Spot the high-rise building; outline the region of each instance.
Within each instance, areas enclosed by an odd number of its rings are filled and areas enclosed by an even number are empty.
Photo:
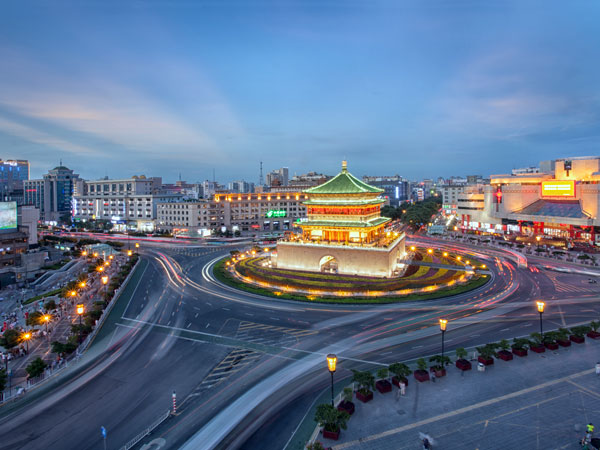
[[[388,199],[391,206],[397,206],[402,202],[408,200],[410,196],[410,189],[409,182],[405,180],[399,175],[393,176],[363,176],[363,181],[373,186],[380,188],[384,190],[383,196]]]
[[[271,187],[276,186],[287,186],[289,183],[289,170],[286,166],[282,168],[278,169],[271,172],[266,175],[266,184]]]
[[[79,175],[74,174],[73,170],[61,165],[49,171],[42,179],[28,180],[23,181],[24,187],[24,204],[36,206],[40,211],[40,220],[47,222],[65,222],[70,220],[72,209],[72,199],[76,184],[79,179]]]
[[[2,201],[17,201],[20,205],[23,201],[23,182],[29,179],[30,169],[29,162],[26,160],[0,160],[0,193]]]

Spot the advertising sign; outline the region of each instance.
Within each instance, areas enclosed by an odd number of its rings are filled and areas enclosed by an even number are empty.
[[[8,230],[17,228],[17,206],[16,202],[0,202],[0,230]]]
[[[575,181],[560,181],[554,180],[552,181],[543,181],[541,185],[541,193],[542,197],[550,196],[569,197],[575,197]]]
[[[286,217],[286,210],[268,210],[266,214],[266,218],[285,217]]]

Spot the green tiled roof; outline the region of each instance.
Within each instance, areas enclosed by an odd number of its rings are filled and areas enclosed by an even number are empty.
[[[380,204],[386,201],[380,198],[356,199],[350,199],[346,198],[340,199],[329,199],[315,198],[317,199],[309,200],[302,203],[305,205],[329,205],[333,206],[344,205],[352,206],[357,205],[375,205]]]
[[[315,226],[324,228],[331,227],[348,227],[365,228],[377,226],[386,223],[392,219],[380,217],[367,222],[353,221],[304,221],[302,222],[298,221],[297,224],[301,226]]]
[[[382,193],[384,190],[369,185],[363,182],[348,172],[344,161],[341,172],[335,177],[320,185],[308,189],[304,192],[311,194],[349,194],[372,193]]]

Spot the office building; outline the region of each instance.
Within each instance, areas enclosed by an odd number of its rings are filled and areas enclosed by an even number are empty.
[[[72,211],[72,200],[75,186],[79,179],[79,175],[74,174],[73,170],[61,165],[49,171],[42,179],[28,180],[23,180],[24,188],[24,199],[23,203],[27,205],[32,205],[39,209],[40,213],[40,219],[46,223],[69,222]]]

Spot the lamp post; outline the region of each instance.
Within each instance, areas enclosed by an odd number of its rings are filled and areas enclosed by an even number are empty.
[[[539,235],[535,237],[537,243],[537,247],[539,250],[539,245],[541,238]]]
[[[130,257],[131,257],[133,253],[132,250],[128,250],[127,252],[127,256]]]
[[[76,311],[79,316],[79,341],[80,345],[82,341],[82,317],[84,313],[84,305],[82,304],[77,304]]]
[[[444,347],[445,341],[444,339],[448,320],[447,319],[443,319],[439,318],[439,323],[442,339],[442,347],[441,352],[442,360],[443,362],[444,354]]]
[[[101,277],[101,280],[104,285],[105,289],[105,297],[104,301],[107,302],[107,284],[109,280],[109,277],[106,275]]]
[[[543,335],[542,316],[544,311],[545,305],[546,304],[542,301],[538,301],[536,302],[538,311],[540,316],[540,334],[543,339]]]
[[[337,358],[335,354],[328,354],[326,358],[327,359],[328,369],[331,375],[331,402],[333,408],[334,406],[334,383],[333,385],[334,378],[334,374],[336,370]]]
[[[48,322],[50,318],[51,317],[47,314],[46,313],[43,317],[43,319],[45,323],[45,330],[47,334],[48,332]]]
[[[22,339],[26,341],[26,349],[27,355],[29,352],[28,343],[31,338],[31,333],[29,332],[27,332],[23,334]]]

